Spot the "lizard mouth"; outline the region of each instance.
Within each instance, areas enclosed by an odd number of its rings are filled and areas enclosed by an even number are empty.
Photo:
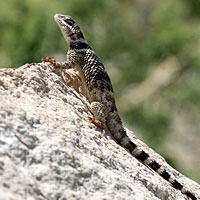
[[[63,27],[63,29],[68,29],[72,31],[73,33],[74,27],[73,29],[74,21],[73,22],[72,17],[68,15],[59,14],[55,14],[54,17],[54,19],[58,25]]]
[[[54,19],[58,25],[61,25],[62,24],[62,20],[60,20],[64,18],[64,15],[59,14],[55,14],[54,17]]]

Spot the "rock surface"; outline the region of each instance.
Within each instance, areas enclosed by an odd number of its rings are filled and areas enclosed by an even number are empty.
[[[104,136],[101,130],[93,125],[90,121],[91,114],[88,110],[88,105],[80,79],[74,70],[69,70],[62,72],[54,71],[48,63],[41,63],[37,64],[28,64],[16,69],[0,69],[0,200],[68,200],[72,199],[90,200],[94,199],[101,200],[108,200],[114,199],[119,200],[126,199],[135,200],[150,199],[155,200],[162,199],[177,200],[188,199],[173,187],[156,173],[139,162],[125,150],[114,142],[108,132]],[[133,133],[127,130],[131,138],[160,163],[169,168],[173,175],[191,191],[195,193],[197,197],[200,197],[200,185],[188,179],[167,165],[164,159],[140,141],[134,137]]]

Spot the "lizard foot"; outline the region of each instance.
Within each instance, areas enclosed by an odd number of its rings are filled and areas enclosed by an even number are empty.
[[[55,59],[53,59],[50,57],[44,57],[46,58],[42,58],[42,62],[48,62],[52,64],[55,64],[56,60],[55,62]]]
[[[101,133],[104,135],[105,134],[105,130],[101,123],[94,118],[92,117],[88,117],[89,120],[97,127],[101,129]]]
[[[52,57],[44,57],[46,58],[42,58],[42,62],[47,62],[51,64],[54,68],[55,69],[60,69],[60,67],[56,62],[56,60],[51,58]]]

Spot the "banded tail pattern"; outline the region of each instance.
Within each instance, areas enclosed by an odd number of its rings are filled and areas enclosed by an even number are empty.
[[[176,180],[177,179],[172,178],[172,175],[162,166],[157,162],[150,157],[150,155],[143,150],[138,147],[135,143],[131,141],[122,125],[121,121],[118,115],[118,111],[117,113],[116,111],[111,114],[112,115],[112,119],[115,119],[116,125],[114,130],[109,128],[109,130],[110,130],[112,135],[118,144],[129,151],[129,153],[135,157],[136,159],[140,161],[145,165],[149,167],[156,172],[163,178],[171,184],[174,188],[179,190],[188,197],[193,200],[197,200],[197,199],[194,194],[193,194],[189,191],[185,189],[183,185]],[[111,122],[114,123],[114,122],[115,121]],[[109,127],[109,123],[108,126]]]

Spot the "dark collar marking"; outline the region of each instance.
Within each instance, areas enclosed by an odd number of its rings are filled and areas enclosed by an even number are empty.
[[[87,43],[79,41],[80,42],[75,42],[70,44],[70,49],[73,49],[71,50],[76,49],[80,49],[78,50],[85,49],[91,49],[91,48]]]

